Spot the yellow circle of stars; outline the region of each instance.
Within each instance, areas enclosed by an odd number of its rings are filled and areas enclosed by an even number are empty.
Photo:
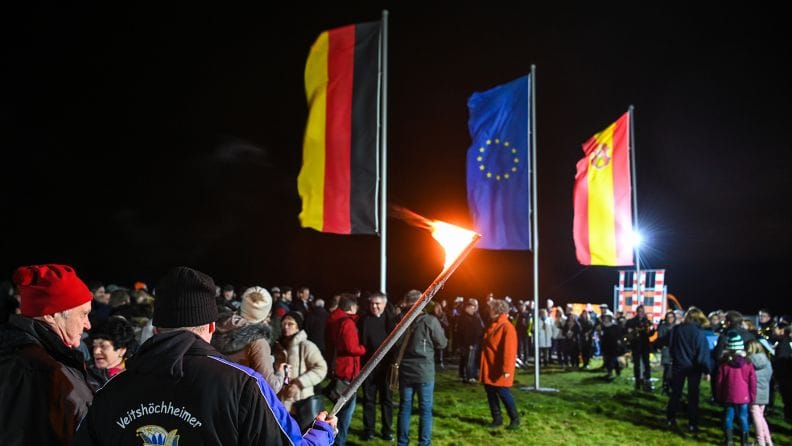
[[[486,148],[483,146],[478,148],[479,154],[476,158],[476,160],[479,164],[479,170],[485,173],[486,178],[491,179],[495,179],[496,181],[509,180],[512,174],[517,172],[518,166],[521,161],[517,153],[517,149],[512,146],[509,141],[501,141],[498,137],[493,140],[486,140]],[[494,150],[501,149],[510,151],[512,156],[512,166],[506,172],[493,172],[484,165],[484,153],[488,150]]]

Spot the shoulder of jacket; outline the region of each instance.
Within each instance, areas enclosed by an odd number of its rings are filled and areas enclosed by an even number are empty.
[[[42,371],[50,371],[55,369],[70,368],[69,366],[57,360],[42,346],[38,344],[28,344],[12,354],[7,355],[3,358],[3,362],[9,364],[13,364],[13,370]]]
[[[201,364],[192,364],[190,371],[185,373],[186,376],[190,375],[202,381],[206,381],[223,386],[232,383],[237,383],[237,385],[246,385],[249,380],[257,381],[258,379],[264,380],[262,375],[250,367],[238,364],[220,356],[207,356],[197,357],[193,358]],[[203,364],[215,364],[215,368]],[[116,375],[121,376],[127,372]],[[187,367],[185,365],[185,372]]]

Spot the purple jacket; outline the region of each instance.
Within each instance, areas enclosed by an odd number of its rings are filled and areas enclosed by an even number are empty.
[[[738,356],[731,361],[722,363],[719,367],[716,383],[716,395],[719,402],[730,404],[750,404],[756,400],[757,379],[755,370],[752,364],[745,357]]]

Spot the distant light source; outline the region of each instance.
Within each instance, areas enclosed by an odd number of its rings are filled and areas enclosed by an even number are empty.
[[[644,237],[643,236],[639,231],[635,230],[633,230],[631,234],[631,236],[630,243],[634,250],[636,248],[640,248],[644,241]]]

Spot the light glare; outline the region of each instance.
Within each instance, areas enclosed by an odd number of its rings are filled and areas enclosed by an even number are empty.
[[[476,233],[472,231],[440,221],[433,221],[431,224],[432,235],[444,249],[445,253],[445,258],[444,269],[446,269],[455,261],[465,248],[469,245],[476,235]]]
[[[643,243],[644,239],[642,234],[638,231],[634,230],[631,235],[631,245],[634,249],[636,248],[640,248]]]

